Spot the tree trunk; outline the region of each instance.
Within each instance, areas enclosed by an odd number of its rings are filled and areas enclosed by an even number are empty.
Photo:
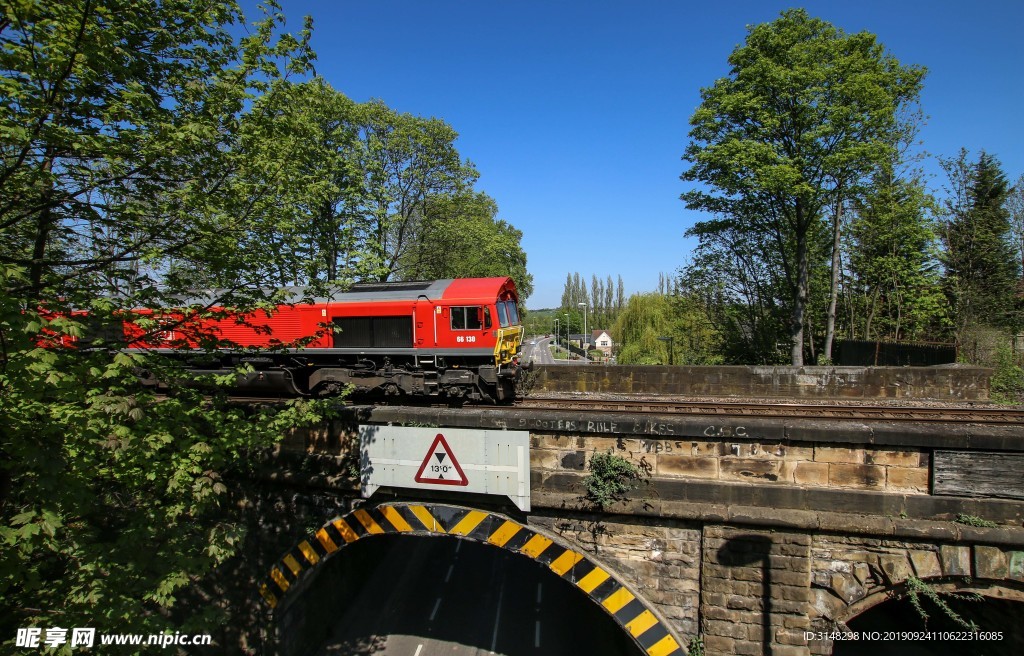
[[[804,208],[799,198],[796,202],[796,230],[797,250],[796,254],[797,274],[797,279],[790,333],[792,342],[791,351],[791,362],[793,366],[803,366],[804,318],[808,295],[809,275],[807,231],[804,219]]]
[[[840,250],[841,228],[843,202],[841,197],[837,200],[833,229],[834,233],[831,272],[830,302],[828,310],[825,341],[823,352],[824,359],[831,364],[832,358],[832,348],[834,336],[837,306],[840,260]]]

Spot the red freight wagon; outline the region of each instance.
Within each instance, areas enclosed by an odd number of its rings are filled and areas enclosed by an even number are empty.
[[[514,282],[509,278],[477,278],[433,281],[357,284],[326,297],[281,305],[272,313],[258,312],[246,316],[204,321],[201,327],[218,338],[232,343],[232,347],[198,355],[196,342],[171,329],[159,334],[159,342],[137,343],[139,333],[126,326],[127,337],[135,346],[188,359],[196,371],[222,373],[247,362],[256,370],[239,381],[239,387],[314,395],[331,395],[350,383],[362,391],[493,401],[511,400],[518,371],[518,355],[523,335]],[[167,348],[184,338],[192,349]],[[289,290],[293,299],[301,299],[302,289]],[[307,342],[301,347],[290,346],[300,340]]]

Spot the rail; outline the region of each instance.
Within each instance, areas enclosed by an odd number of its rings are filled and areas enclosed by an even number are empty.
[[[553,397],[531,397],[517,401],[516,407],[534,409],[557,410],[585,410],[590,412],[675,414],[757,417],[786,417],[806,419],[833,419],[849,421],[900,421],[1019,425],[1024,429],[1024,409],[1012,408],[971,408],[940,406],[918,406],[814,404],[762,402],[650,400],[642,399],[569,399]]]

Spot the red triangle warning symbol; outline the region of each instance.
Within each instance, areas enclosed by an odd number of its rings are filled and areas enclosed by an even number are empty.
[[[438,433],[436,437],[428,450],[426,455],[415,476],[415,481],[419,483],[466,486],[469,482],[450,447],[442,434]]]

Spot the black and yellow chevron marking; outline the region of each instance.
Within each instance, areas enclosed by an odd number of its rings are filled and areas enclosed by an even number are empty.
[[[446,534],[495,546],[532,559],[545,566],[558,576],[574,584],[613,617],[650,656],[665,656],[685,653],[668,630],[649,608],[610,573],[582,554],[559,544],[524,525],[497,514],[459,507],[436,504],[390,503],[370,508],[360,508],[343,517],[335,518],[301,541],[281,558],[260,587],[260,593],[270,608],[274,609],[299,579],[346,545],[362,538],[384,534],[405,533],[423,535]]]

